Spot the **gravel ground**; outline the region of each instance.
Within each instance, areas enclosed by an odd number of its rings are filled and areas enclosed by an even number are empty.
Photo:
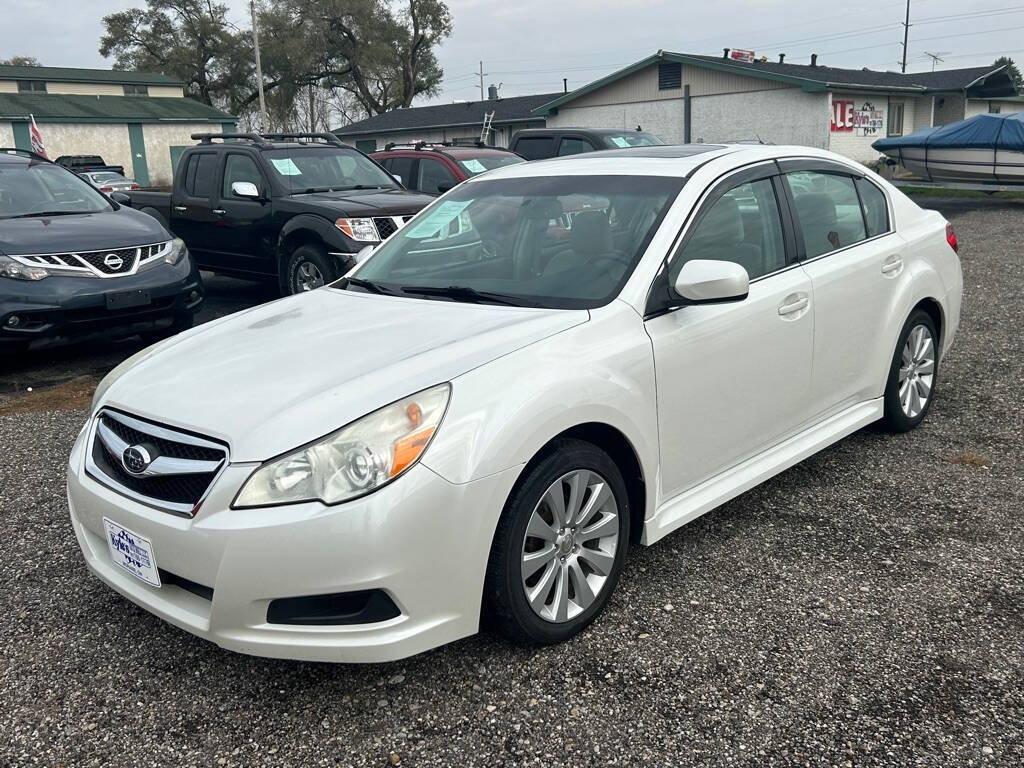
[[[912,434],[893,437],[868,428],[715,511],[658,544],[632,553],[610,610],[586,634],[563,646],[539,650],[516,649],[487,633],[394,665],[361,667],[271,661],[232,654],[167,625],[108,590],[86,572],[68,523],[63,485],[64,461],[85,412],[46,410],[0,416],[0,439],[8,458],[0,472],[0,493],[7,531],[0,541],[0,765],[129,766],[270,766],[719,765],[1020,765],[1024,760],[1024,540],[1024,468],[1022,298],[1024,204],[927,201],[950,215],[961,239],[967,290],[961,334],[944,367],[938,398],[927,422]]]

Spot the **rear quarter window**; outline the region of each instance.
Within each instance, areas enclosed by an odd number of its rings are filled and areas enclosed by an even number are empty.
[[[890,231],[890,227],[887,202],[884,193],[874,184],[866,179],[860,178],[856,180],[856,185],[859,192],[867,226],[867,237],[873,237]]]
[[[554,140],[550,137],[525,137],[518,140],[515,146],[514,151],[529,160],[548,158],[554,155]]]

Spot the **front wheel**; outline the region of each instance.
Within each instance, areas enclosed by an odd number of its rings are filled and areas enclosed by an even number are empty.
[[[934,322],[928,313],[918,309],[913,312],[907,320],[901,333],[891,365],[884,398],[884,422],[889,429],[895,432],[905,432],[917,426],[926,416],[931,406],[938,381],[938,335]]]
[[[318,245],[308,244],[296,248],[284,263],[284,271],[282,283],[283,293],[289,295],[313,290],[333,281],[337,278],[335,267],[325,250]]]
[[[551,451],[520,479],[507,502],[494,537],[484,592],[497,629],[512,640],[529,644],[550,644],[567,640],[581,631],[599,615],[609,601],[621,572],[629,542],[630,509],[625,485],[619,469],[607,454],[590,443],[574,439],[556,441]]]

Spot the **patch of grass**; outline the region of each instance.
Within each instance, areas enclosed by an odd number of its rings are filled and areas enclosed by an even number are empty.
[[[91,404],[92,396],[98,383],[98,378],[84,375],[72,378],[50,387],[24,392],[6,399],[0,402],[0,416],[28,412],[78,410],[88,408]]]
[[[967,198],[988,198],[1004,200],[1024,200],[1024,190],[1002,191],[986,192],[988,191],[930,187],[921,187],[901,186],[900,190],[909,196],[922,197]]]
[[[957,455],[951,459],[952,464],[956,464],[988,469],[991,468],[991,462],[986,458],[976,453],[968,451]]]

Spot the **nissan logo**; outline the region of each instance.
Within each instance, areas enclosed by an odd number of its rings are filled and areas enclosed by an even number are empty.
[[[144,473],[151,463],[153,459],[148,450],[142,445],[131,445],[125,449],[122,455],[122,463],[125,469],[130,473],[134,475],[138,475]]]
[[[103,264],[112,270],[118,270],[124,265],[124,261],[117,253],[107,253],[103,260]]]

